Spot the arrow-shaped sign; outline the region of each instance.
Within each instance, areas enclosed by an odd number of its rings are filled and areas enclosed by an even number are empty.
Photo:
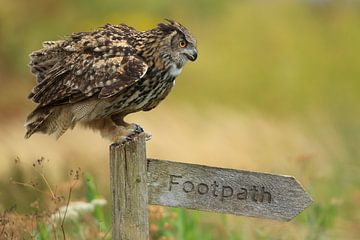
[[[149,204],[177,207],[248,216],[289,221],[301,212],[312,203],[312,199],[295,178],[290,176],[275,175],[271,174],[213,167],[191,164],[152,159],[148,159],[148,180]]]

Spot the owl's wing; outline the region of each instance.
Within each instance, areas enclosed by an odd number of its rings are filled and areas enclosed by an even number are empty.
[[[38,81],[32,92],[29,96],[34,102],[38,103],[42,106],[53,105],[58,105],[68,103],[74,103],[95,96],[99,98],[107,98],[115,95],[136,82],[144,76],[147,70],[148,66],[140,57],[136,56],[136,51],[131,45],[128,38],[134,30],[125,26],[119,25],[116,32],[109,26],[92,33],[78,33],[71,35],[69,39],[58,43],[57,46],[47,47],[32,54],[30,65],[32,72],[37,75]],[[47,62],[52,64],[46,64],[42,61],[42,57],[46,59]],[[121,28],[129,33],[118,31]]]

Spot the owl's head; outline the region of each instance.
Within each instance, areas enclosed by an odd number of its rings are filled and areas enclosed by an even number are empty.
[[[171,59],[178,67],[182,67],[186,62],[191,61],[195,61],[197,58],[197,45],[196,40],[193,36],[189,30],[179,23],[175,22],[176,21],[166,19],[168,23],[161,23],[158,25],[159,29],[165,33],[165,37],[164,39],[163,46],[166,50]]]

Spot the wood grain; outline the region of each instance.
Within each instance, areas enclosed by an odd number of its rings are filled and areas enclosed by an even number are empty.
[[[113,224],[112,231],[114,240],[148,240],[149,235],[148,218],[148,213],[147,209],[148,205],[147,174],[147,168],[145,138],[145,134],[140,134],[133,139],[122,144],[117,144],[115,143],[110,146],[110,182],[112,197],[112,202]]]
[[[220,168],[198,165],[152,159],[148,159],[148,176],[149,204],[177,207],[247,216],[289,221],[297,215],[312,203],[311,197],[307,194],[299,183],[294,177],[230,169]]]

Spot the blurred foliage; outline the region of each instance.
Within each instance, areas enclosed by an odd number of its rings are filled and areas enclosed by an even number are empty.
[[[199,57],[197,61],[186,66],[167,102],[169,106],[189,105],[206,115],[206,109],[223,109],[230,108],[241,113],[262,112],[269,120],[280,124],[290,122],[294,119],[301,124],[295,126],[313,138],[313,143],[321,142],[321,150],[328,152],[329,159],[321,166],[332,174],[322,174],[322,168],[317,172],[316,161],[301,160],[293,164],[306,180],[316,204],[298,217],[289,233],[273,230],[274,222],[269,228],[257,226],[257,222],[246,219],[236,227],[217,215],[212,223],[206,222],[207,218],[190,211],[176,210],[177,218],[158,218],[156,237],[166,236],[178,239],[220,239],[222,233],[229,239],[291,239],[296,235],[300,239],[339,239],[340,234],[357,235],[360,223],[356,207],[360,197],[360,163],[360,110],[358,106],[360,99],[360,1],[354,0],[230,0],[226,1],[212,0],[184,0],[180,1],[152,0],[127,1],[123,0],[30,0],[0,0],[0,99],[1,121],[24,115],[30,108],[30,102],[24,100],[34,81],[27,68],[29,53],[40,48],[43,41],[59,39],[72,32],[92,30],[107,23],[125,23],[140,30],[150,29],[165,18],[175,19],[189,28],[198,39]],[[27,212],[27,205],[38,196],[35,192],[14,190],[7,180],[0,179],[0,207],[10,207],[16,202],[19,211]],[[85,195],[88,202],[98,195],[94,181],[89,176],[84,193],[73,196],[79,198]],[[103,230],[110,225],[107,212],[98,207],[92,215]],[[20,167],[16,166],[8,170],[11,178],[23,181],[27,176]],[[284,132],[276,133],[292,137],[301,144],[302,137],[287,132],[284,125]],[[38,225],[40,240],[47,237],[44,225]],[[210,235],[204,231],[204,227],[211,228]],[[343,231],[336,235],[338,227],[343,227]],[[222,125],[212,127],[222,129]],[[166,227],[170,221],[172,228]],[[290,232],[292,228],[296,229],[295,233]],[[45,201],[40,197],[40,204]],[[302,164],[310,165],[303,168]]]
[[[1,20],[0,35],[0,64],[2,71],[8,71],[29,84],[30,75],[26,66],[30,52],[41,47],[41,41],[57,39],[75,31],[89,31],[106,23],[125,23],[142,30],[153,27],[164,18],[173,18],[188,26],[199,40],[199,60],[194,64],[189,64],[180,79],[173,99],[204,105],[219,104],[228,104],[238,108],[251,106],[270,112],[292,113],[321,109],[326,112],[348,115],[359,114],[359,110],[353,104],[360,101],[360,83],[358,79],[360,75],[360,46],[356,43],[360,41],[360,5],[353,1],[270,1],[230,1],[200,0],[166,1],[82,0],[74,1],[34,0],[3,1],[0,11]]]

